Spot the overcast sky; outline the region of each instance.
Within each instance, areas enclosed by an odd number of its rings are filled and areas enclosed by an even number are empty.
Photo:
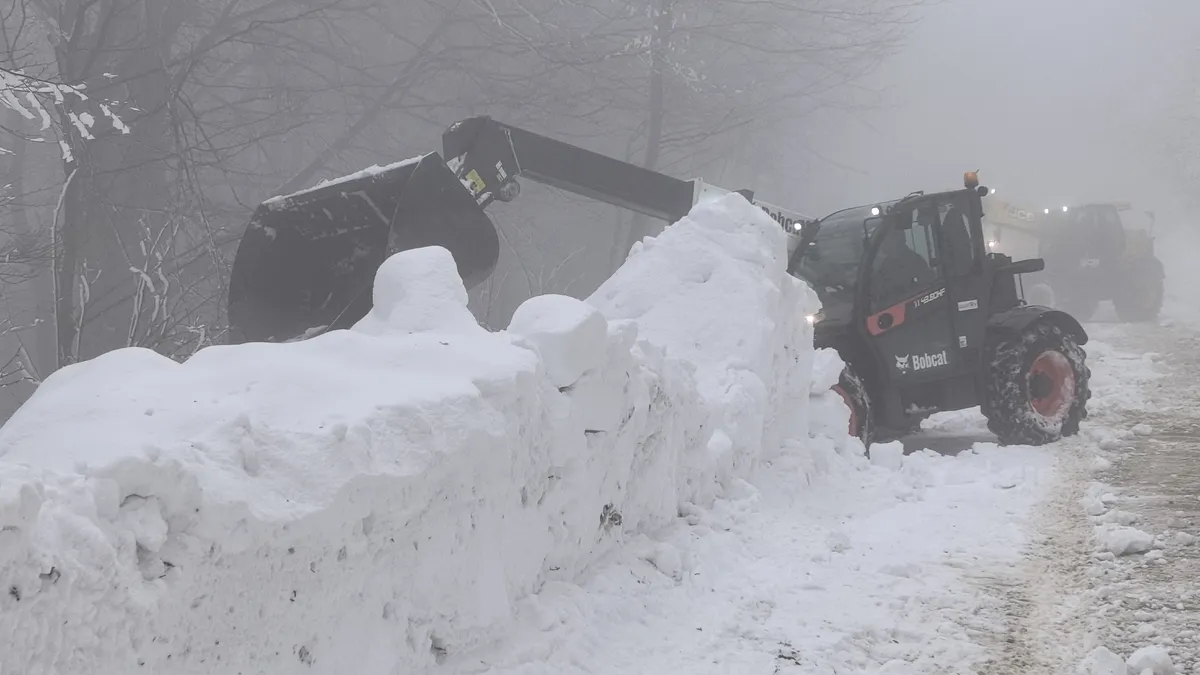
[[[929,9],[906,49],[873,77],[872,87],[886,88],[886,109],[852,118],[826,119],[809,130],[810,142],[821,153],[849,167],[810,177],[809,204],[796,207],[821,212],[921,189],[934,190],[960,187],[962,171],[980,168],[982,181],[1017,202],[1035,206],[1095,200],[1157,201],[1160,209],[1168,208],[1151,164],[1155,134],[1165,131],[1172,103],[1192,77],[1194,45],[1200,44],[1200,0],[947,0]]]

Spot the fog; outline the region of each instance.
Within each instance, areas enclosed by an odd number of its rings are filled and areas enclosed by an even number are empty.
[[[821,212],[918,190],[957,188],[963,171],[979,169],[981,181],[1014,203],[1039,208],[1096,201],[1125,201],[1157,213],[1158,253],[1168,268],[1168,313],[1180,318],[1200,319],[1200,273],[1188,251],[1200,250],[1200,221],[1193,211],[1200,206],[1200,145],[1196,143],[1200,80],[1200,4],[1183,0],[1124,1],[1120,0],[957,0],[926,8],[904,50],[862,83],[882,96],[880,108],[851,115],[826,115],[806,134],[818,154],[837,163],[816,162],[804,191],[813,211]]]
[[[1185,1],[1057,0],[959,0],[928,8],[904,50],[863,84],[884,92],[885,106],[852,119],[821,119],[819,151],[852,168],[813,176],[814,197],[825,211],[842,203],[875,199],[881,193],[955,186],[964,170],[980,169],[983,182],[1017,201],[1033,205],[1122,200],[1158,204],[1162,210],[1180,185],[1170,185],[1167,139],[1175,118],[1183,112],[1181,96],[1197,84],[1192,50],[1200,31],[1200,6]]]
[[[1169,268],[1169,316],[1197,316],[1196,272],[1185,251],[1200,247],[1191,211],[1200,207],[1200,57],[1200,3],[1181,0],[793,0],[780,4],[743,0],[335,0],[133,0],[99,5],[82,0],[0,0],[0,273],[4,302],[0,325],[0,415],[22,401],[44,377],[65,365],[125,346],[143,346],[179,359],[226,338],[225,302],[234,252],[255,207],[265,199],[362,169],[441,149],[441,132],[457,119],[484,114],[670,175],[755,190],[760,198],[811,215],[924,190],[956,189],[964,171],[978,169],[983,182],[1011,201],[1034,208],[1090,201],[1128,201],[1159,214],[1159,252]],[[503,329],[518,303],[538,292],[586,296],[621,262],[634,242],[664,225],[526,179],[520,199],[487,210],[500,234],[499,262],[493,276],[471,291],[471,308],[483,325]]]

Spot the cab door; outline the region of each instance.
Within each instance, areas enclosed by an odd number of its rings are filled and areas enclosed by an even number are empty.
[[[888,216],[872,240],[858,300],[867,342],[875,353],[883,382],[885,423],[899,421],[904,415],[920,411],[910,410],[915,391],[920,385],[952,375],[958,367],[957,342],[947,285],[947,276],[938,233],[941,215],[934,200],[916,200],[910,204],[900,204]]]
[[[982,225],[982,210],[979,197],[968,191],[962,191],[951,196],[938,206],[941,223],[939,228],[940,258],[948,280],[949,311],[953,328],[952,346],[962,369],[977,368],[981,365],[991,290],[990,280],[983,272],[983,261],[987,254]]]

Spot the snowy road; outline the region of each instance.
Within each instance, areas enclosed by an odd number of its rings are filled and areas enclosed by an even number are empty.
[[[578,585],[557,585],[526,601],[520,624],[502,642],[448,657],[441,673],[974,673],[1004,675],[1043,673],[1110,675],[1102,666],[1077,670],[1096,646],[1107,647],[1118,664],[1141,647],[1166,646],[1179,673],[1200,673],[1200,588],[1199,546],[1186,545],[1200,520],[1200,478],[1195,460],[1200,392],[1188,379],[1200,366],[1197,337],[1187,331],[1162,327],[1093,325],[1092,361],[1097,404],[1081,435],[1046,448],[996,448],[976,411],[944,415],[926,423],[926,432],[906,439],[904,465],[862,466],[831,456],[829,472],[802,491],[788,485],[788,476],[813,472],[788,466],[789,456],[762,469],[741,496],[655,537],[635,542],[595,567]],[[1120,530],[1128,524],[1158,537],[1147,555],[1097,553],[1097,547],[1113,540],[1096,527]]]
[[[1155,545],[1163,547],[1142,556],[1123,556],[1113,561],[1100,561],[1099,627],[1101,639],[1119,654],[1153,643],[1173,644],[1174,660],[1182,673],[1200,673],[1200,547],[1193,543],[1200,521],[1200,389],[1196,376],[1200,371],[1200,336],[1179,327],[1110,327],[1097,331],[1100,338],[1119,348],[1155,351],[1164,377],[1144,387],[1149,404],[1145,412],[1131,411],[1123,421],[1136,435],[1105,453],[1113,466],[1096,477],[1111,487],[1114,495],[1113,511],[1128,515],[1115,516],[1158,538]]]
[[[1200,367],[1200,339],[1186,329],[1171,327],[1100,324],[1087,327],[1095,342],[1088,347],[1094,373],[1093,411],[1081,436],[1057,444],[1060,481],[1034,518],[1036,535],[1023,563],[992,583],[993,590],[1002,597],[1007,623],[1004,633],[993,637],[995,657],[978,672],[999,675],[1034,673],[1125,674],[1124,658],[1140,650],[1146,655],[1165,648],[1175,669],[1150,670],[1153,675],[1200,672],[1200,551],[1193,536],[1200,525],[1200,414],[1200,394],[1194,378]],[[1095,663],[1089,657],[1098,646],[1113,652]]]

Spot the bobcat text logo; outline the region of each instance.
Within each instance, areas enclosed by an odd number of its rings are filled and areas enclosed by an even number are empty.
[[[781,212],[773,211],[766,205],[759,204],[760,208],[769,216],[784,228],[787,232],[797,232],[801,230],[800,226],[803,222],[802,220],[785,215]]]
[[[909,366],[909,355],[900,356],[896,355],[895,358],[895,365],[896,369],[903,372],[908,370]]]
[[[944,295],[946,291],[946,288],[941,288],[913,301],[912,306],[915,309],[938,299]]]
[[[948,361],[946,351],[944,350],[935,354],[929,354],[917,355],[913,357],[913,371],[919,371],[947,365]]]

